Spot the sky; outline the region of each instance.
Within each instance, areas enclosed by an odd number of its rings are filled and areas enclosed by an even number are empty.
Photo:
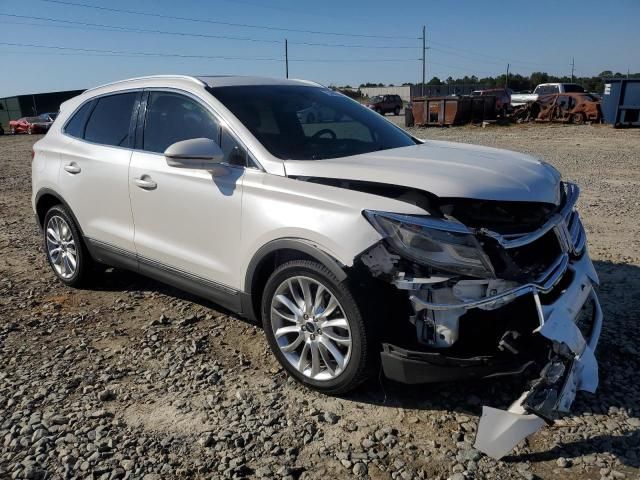
[[[120,79],[153,74],[236,75],[285,76],[284,39],[288,41],[289,77],[309,79],[328,85],[357,85],[368,82],[395,84],[421,81],[422,26],[426,25],[426,78],[471,75],[479,77],[504,73],[509,62],[511,72],[526,74],[536,71],[569,75],[573,57],[577,76],[595,75],[604,70],[640,72],[640,0],[484,1],[408,0],[393,2],[373,0],[325,0],[316,2],[287,0],[155,0],[31,0],[27,2],[0,0],[0,96],[88,88]]]

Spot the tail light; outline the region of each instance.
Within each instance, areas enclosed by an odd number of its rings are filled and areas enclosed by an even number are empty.
[[[35,155],[35,150],[32,149],[31,154],[31,159],[33,162]]]

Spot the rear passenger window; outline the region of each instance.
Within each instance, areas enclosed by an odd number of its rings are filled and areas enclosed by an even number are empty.
[[[92,142],[106,145],[126,147],[130,146],[130,126],[133,109],[138,93],[132,92],[107,96],[99,98],[86,126],[84,139]]]
[[[65,127],[65,133],[71,136],[78,138],[83,138],[85,126],[89,115],[91,112],[96,101],[89,101],[82,106],[72,117]]]
[[[167,92],[151,92],[148,97],[146,117],[143,138],[143,149],[152,152],[162,153],[172,144],[180,141],[197,138],[208,138],[218,143],[219,125],[211,113],[197,102],[183,95]]]

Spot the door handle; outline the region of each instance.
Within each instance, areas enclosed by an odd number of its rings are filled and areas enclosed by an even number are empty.
[[[82,169],[74,162],[72,162],[64,166],[64,170],[69,173],[74,175],[80,173]]]
[[[157,188],[157,183],[152,180],[148,175],[144,175],[140,177],[135,179],[134,182],[139,188],[146,190],[153,190]]]

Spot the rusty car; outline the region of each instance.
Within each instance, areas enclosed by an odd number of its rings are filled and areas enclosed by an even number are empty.
[[[513,118],[517,123],[521,123],[529,121],[544,122],[558,122],[578,124],[583,124],[586,122],[600,122],[602,118],[601,103],[599,99],[593,95],[588,93],[564,93],[541,96],[536,102],[530,102],[515,109],[513,113]]]

